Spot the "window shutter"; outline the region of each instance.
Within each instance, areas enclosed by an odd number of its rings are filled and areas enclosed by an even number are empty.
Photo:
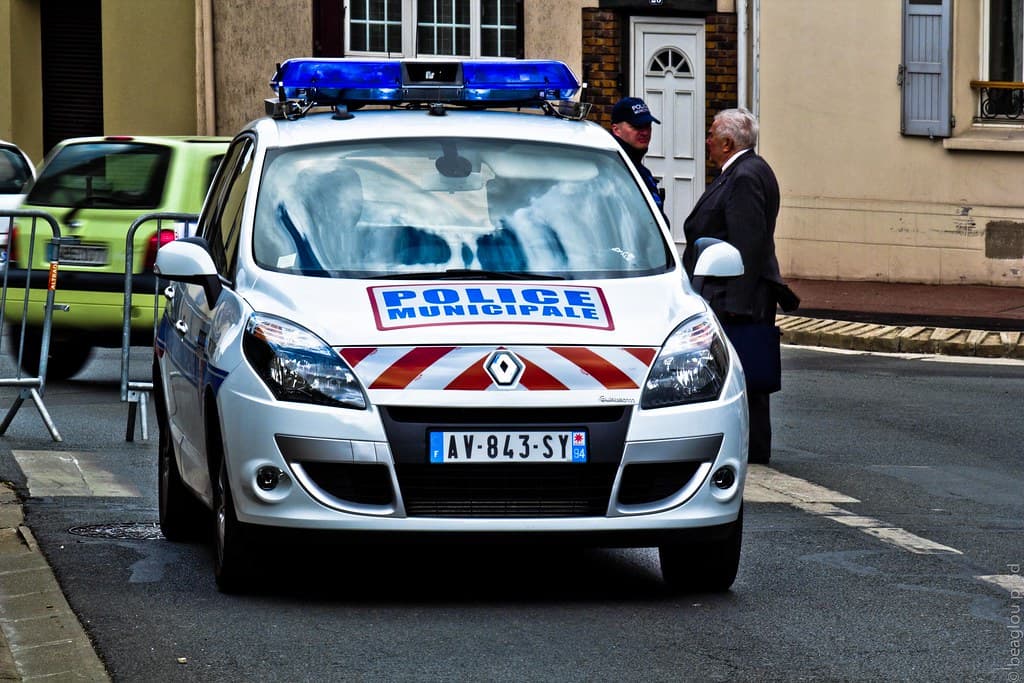
[[[901,100],[901,132],[905,135],[916,135],[932,137],[950,137],[952,130],[951,92],[951,0],[903,0],[903,59],[900,68]]]

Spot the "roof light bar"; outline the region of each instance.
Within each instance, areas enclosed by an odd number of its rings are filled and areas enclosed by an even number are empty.
[[[320,59],[290,59],[279,65],[270,85],[278,94],[277,104],[268,99],[268,113],[277,116],[300,115],[313,106],[389,104],[445,103],[476,107],[493,106],[537,105],[543,102],[569,100],[579,91],[580,83],[563,62],[542,60],[466,61],[443,60],[433,61],[412,60]]]

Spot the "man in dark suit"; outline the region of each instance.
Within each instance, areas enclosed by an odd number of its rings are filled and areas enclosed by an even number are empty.
[[[757,142],[758,124],[754,116],[744,109],[728,109],[716,114],[706,141],[708,157],[721,172],[696,203],[684,224],[686,246],[683,255],[684,266],[692,278],[697,256],[696,240],[705,236],[727,241],[739,250],[744,264],[744,274],[737,278],[705,282],[701,292],[723,324],[759,323],[774,329],[777,304],[782,301],[786,310],[792,310],[798,301],[782,280],[775,251],[774,234],[780,199],[779,187],[772,169],[754,150]],[[751,387],[749,381],[747,395],[750,420],[749,462],[768,463],[771,453],[770,392]]]

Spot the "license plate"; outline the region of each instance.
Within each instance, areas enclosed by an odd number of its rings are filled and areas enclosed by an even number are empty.
[[[108,261],[108,251],[106,246],[102,245],[68,244],[61,244],[59,250],[59,260],[62,265],[82,265],[86,266],[101,265],[106,265]]]
[[[586,463],[588,458],[587,433],[583,430],[549,432],[545,431],[430,431],[429,436],[429,458],[431,463],[458,464],[476,464],[517,462],[538,463]]]

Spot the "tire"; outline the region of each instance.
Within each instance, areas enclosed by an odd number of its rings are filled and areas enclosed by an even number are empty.
[[[69,379],[82,370],[90,358],[93,347],[88,341],[61,339],[51,336],[47,364],[47,380],[61,381]],[[41,330],[34,328],[26,328],[22,352],[21,368],[28,376],[35,377],[39,376],[42,339]],[[20,326],[9,326],[8,331],[9,349],[13,358],[17,361],[20,336]]]
[[[162,534],[168,541],[183,542],[199,540],[207,533],[209,512],[187,487],[181,477],[172,443],[170,427],[160,384],[155,382],[155,388],[158,429],[158,494],[159,522]]]
[[[241,526],[237,519],[230,490],[226,465],[222,456],[218,476],[214,486],[214,529],[215,537],[214,570],[217,587],[223,593],[237,593],[246,589],[248,585],[247,555]]]
[[[659,556],[663,578],[666,584],[675,591],[688,592],[727,592],[734,582],[738,571],[742,541],[743,511],[742,506],[737,520],[731,524],[727,534],[721,539],[685,544],[667,544],[659,547]]]

